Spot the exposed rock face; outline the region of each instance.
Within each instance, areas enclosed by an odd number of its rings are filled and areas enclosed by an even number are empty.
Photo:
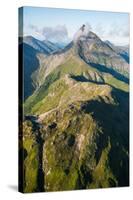
[[[79,38],[78,43],[79,54],[87,63],[105,66],[111,68],[112,68],[121,73],[128,72],[129,68],[129,66],[127,62],[108,45],[104,42],[100,40],[97,35],[92,32],[89,32],[87,36]]]
[[[109,45],[112,49],[115,49],[113,50],[117,52],[117,54],[118,54],[125,59],[126,62],[129,63],[129,45],[123,46],[117,46],[111,43],[111,42],[107,40],[105,41],[104,42]]]
[[[129,121],[128,117],[129,111],[129,107],[128,69],[128,64],[117,52],[104,42],[95,34],[86,30],[85,25],[80,28],[78,34],[74,37],[77,38],[61,51],[48,56],[38,54],[39,64],[39,68],[32,74],[34,82],[36,85],[36,91],[26,100],[24,105],[26,117],[23,124],[24,130],[24,138],[25,157],[24,161],[25,171],[25,181],[24,192],[41,191],[57,191],[79,189],[112,187],[129,185]],[[42,179],[38,181],[38,177],[42,177]],[[31,171],[27,171],[30,166]]]

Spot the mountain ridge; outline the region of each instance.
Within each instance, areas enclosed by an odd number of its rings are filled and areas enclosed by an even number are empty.
[[[76,39],[68,44],[63,50],[47,55],[41,54],[37,54],[38,62],[38,67],[32,74],[32,81],[35,85],[35,89],[31,95],[24,101],[24,113],[25,117],[23,122],[24,132],[23,148],[25,152],[24,167],[25,174],[24,181],[24,192],[43,191],[57,191],[78,189],[101,188],[129,186],[129,94],[129,67],[128,62],[121,57],[114,49],[104,42],[94,33],[90,32],[90,30],[83,25],[76,34]],[[37,179],[41,172],[42,185]]]

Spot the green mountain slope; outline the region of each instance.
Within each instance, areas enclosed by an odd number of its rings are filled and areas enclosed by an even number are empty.
[[[26,155],[24,159],[25,173],[24,192],[41,191],[57,191],[79,189],[125,186],[129,186],[129,123],[129,99],[128,70],[128,66],[108,45],[103,43],[93,32],[86,36],[81,36],[68,45],[62,52],[56,53],[48,56],[40,55],[39,60],[39,68],[32,74],[33,80],[37,87],[33,94],[24,101],[24,113],[25,115],[23,124],[24,130],[24,141],[23,146]],[[103,55],[111,66],[107,66],[102,61],[98,61],[99,57],[103,59]],[[109,54],[108,56],[103,54],[103,51]],[[110,57],[113,51],[114,59]],[[98,58],[93,50],[97,51]],[[93,63],[91,59],[93,54]],[[113,59],[113,63],[109,59]],[[27,170],[31,167],[31,171]],[[99,49],[94,49],[95,46]]]
[[[44,156],[44,165],[43,163],[45,174],[45,191],[78,189],[120,186],[128,185],[128,129],[127,131],[128,123],[122,119],[127,117],[127,109],[124,115],[121,116],[121,110],[119,106],[110,99],[103,97],[96,97],[92,100],[75,102],[54,111],[45,116],[43,120],[43,124],[49,124],[49,127],[45,129],[46,138]],[[49,128],[53,123],[57,125],[49,129]],[[120,127],[122,123],[124,126]],[[108,115],[111,118],[107,118]]]
[[[53,106],[55,101],[50,102],[52,110],[48,111],[46,106],[42,107],[41,109],[44,113],[38,116],[37,122],[42,125],[39,129],[39,133],[43,141],[42,156],[42,164],[44,183],[43,187],[45,191],[70,190],[74,189],[107,187],[126,186],[129,184],[128,175],[129,170],[128,161],[129,156],[128,120],[128,93],[110,87],[106,85],[97,85],[93,83],[90,84],[86,83],[73,83],[76,84],[75,93],[66,90],[67,95],[61,96],[62,100],[60,106]],[[87,94],[78,93],[81,95],[79,99],[75,99],[75,95],[78,91],[78,88],[86,88]],[[31,158],[28,155],[26,162],[31,163]],[[31,144],[30,148],[30,155],[34,149]],[[28,178],[26,176],[26,182],[31,178],[30,173]],[[33,177],[36,177],[36,171],[33,172]],[[35,191],[33,186],[29,191]],[[70,99],[69,92],[72,94]],[[34,138],[35,131],[32,134]],[[34,126],[36,122],[32,122]],[[33,182],[36,179],[32,178]],[[36,181],[36,188],[38,186]]]
[[[28,98],[25,104],[25,113],[32,113],[31,109],[33,110],[34,105],[39,102],[48,94],[49,90],[49,86],[54,82],[60,78],[63,77],[68,74],[72,77],[73,77],[73,79],[85,82],[89,82],[101,84],[102,83],[106,83],[117,88],[119,88],[125,91],[128,91],[128,84],[116,78],[116,77],[109,73],[102,72],[99,70],[94,68],[90,65],[88,65],[76,55],[71,55],[70,59],[67,59],[67,61],[61,65],[57,66],[45,79],[43,84],[37,89],[33,95]]]

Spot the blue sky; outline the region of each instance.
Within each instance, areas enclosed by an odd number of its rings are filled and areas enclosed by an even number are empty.
[[[24,35],[31,35],[39,39],[47,39],[59,42],[59,41],[64,42],[62,41],[66,42],[72,39],[75,33],[82,25],[87,23],[92,31],[96,33],[101,39],[105,40],[109,40],[114,43],[120,45],[124,45],[129,44],[129,14],[127,13],[105,12],[76,10],[62,9],[49,8],[29,7],[24,7],[23,17],[24,21]]]

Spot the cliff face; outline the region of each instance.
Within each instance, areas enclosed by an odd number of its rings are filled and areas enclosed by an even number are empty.
[[[34,83],[38,85],[34,93],[24,102],[25,116],[23,124],[23,143],[22,148],[25,153],[24,160],[24,192],[43,191],[57,191],[79,189],[125,186],[129,185],[129,118],[128,120],[129,112],[128,72],[128,64],[120,58],[114,50],[106,44],[100,40],[100,38],[91,32],[86,32],[82,35],[83,27],[80,31],[80,35],[76,34],[76,39],[62,51],[48,56],[39,55],[40,68],[33,73]],[[103,55],[109,62],[103,62]]]

